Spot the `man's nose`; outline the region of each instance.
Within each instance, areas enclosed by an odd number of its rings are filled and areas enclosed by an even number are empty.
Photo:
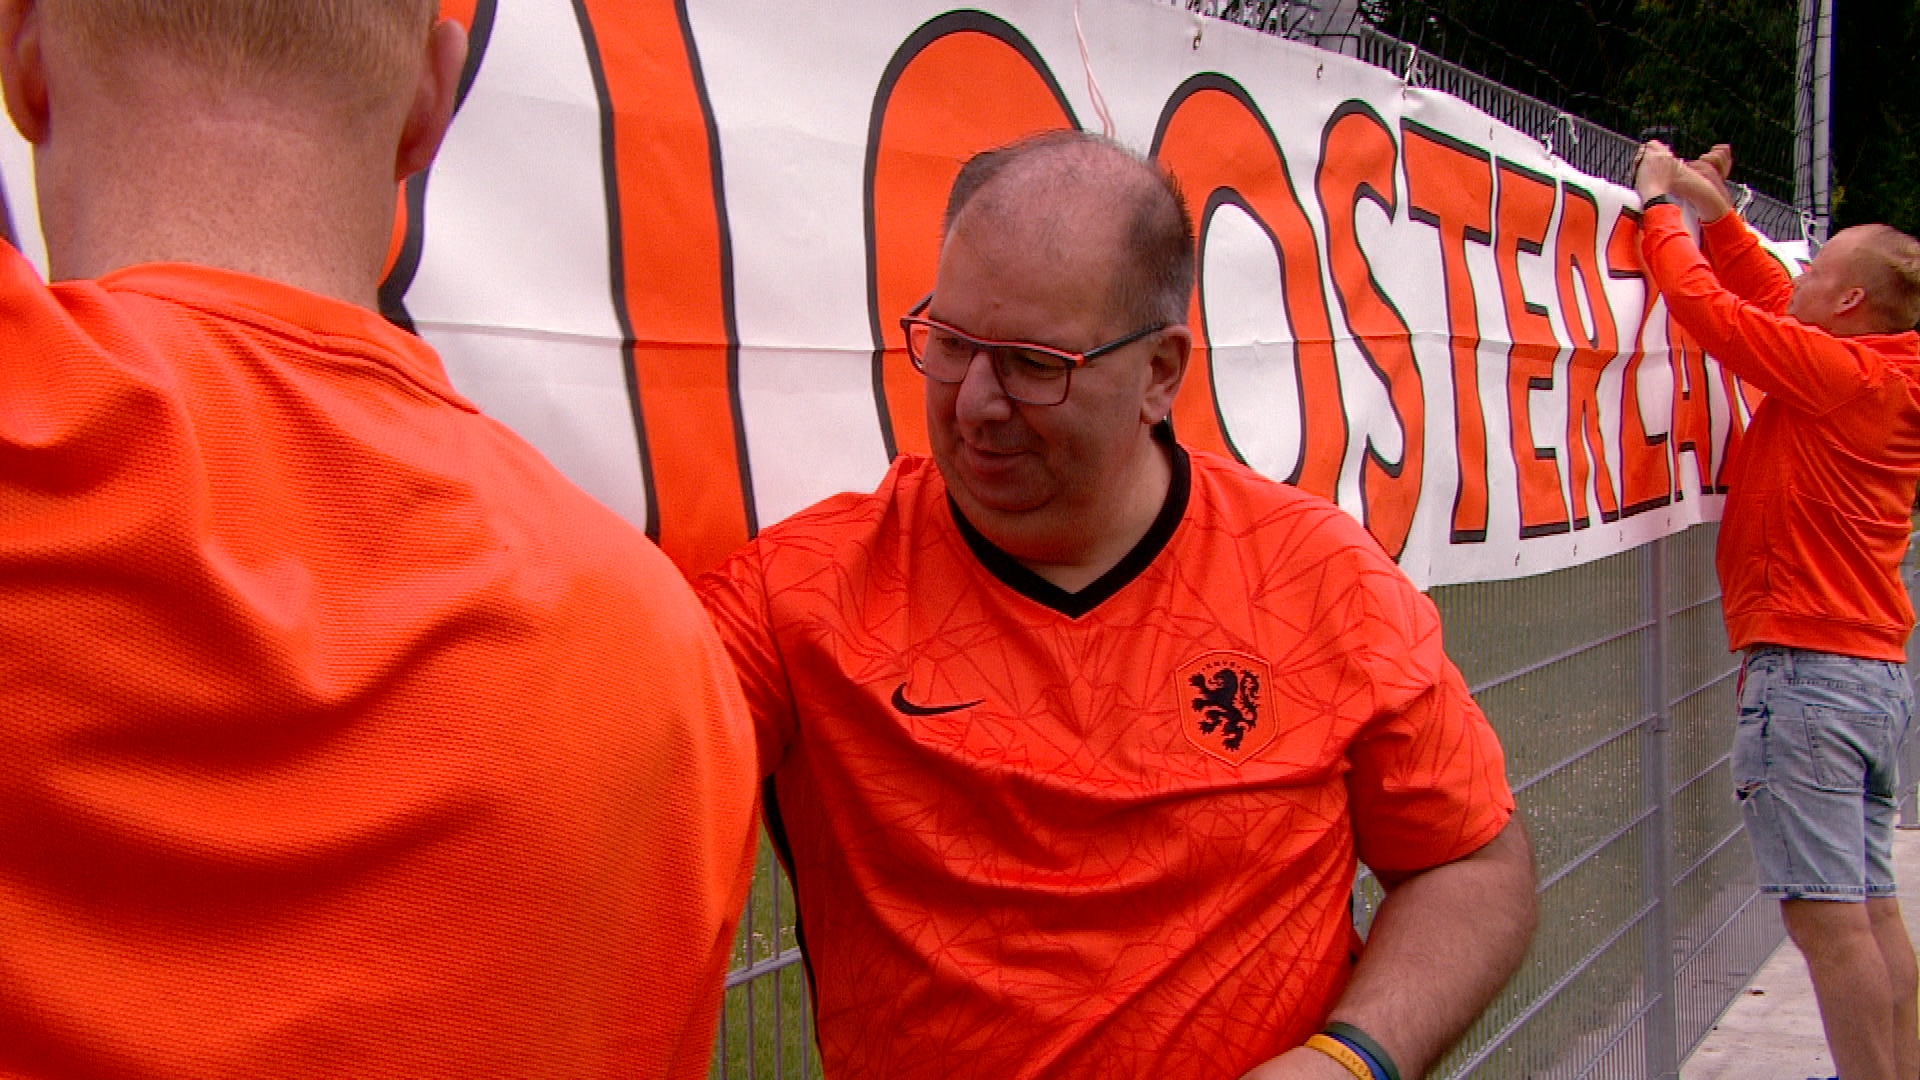
[[[992,352],[986,348],[976,348],[973,352],[967,371],[960,384],[956,407],[961,418],[992,421],[1010,415],[1012,406],[997,373]]]

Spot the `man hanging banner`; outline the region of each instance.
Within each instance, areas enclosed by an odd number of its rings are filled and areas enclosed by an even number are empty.
[[[931,288],[946,188],[966,156],[1040,128],[1101,128],[1163,162],[1182,182],[1201,233],[1201,274],[1190,312],[1198,349],[1173,418],[1181,440],[1335,499],[1363,522],[1421,586],[1535,574],[1624,550],[1718,514],[1725,467],[1755,400],[1673,326],[1641,277],[1633,193],[1571,169],[1535,141],[1459,101],[1351,59],[1194,16],[1163,0],[1014,0],[959,10],[913,0],[853,4],[771,0],[445,0],[473,37],[461,113],[436,166],[406,189],[385,306],[440,349],[456,386],[535,444],[576,481],[649,533],[691,574],[708,568],[757,530],[835,491],[872,489],[894,454],[927,449],[920,381],[905,357],[897,319]],[[15,217],[32,204],[24,149],[14,144],[0,159]]]

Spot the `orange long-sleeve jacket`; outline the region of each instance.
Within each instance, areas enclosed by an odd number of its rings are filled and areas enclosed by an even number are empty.
[[[1920,468],[1920,336],[1913,332],[1839,337],[1784,314],[1793,287],[1788,274],[1735,214],[1703,226],[1703,239],[1711,264],[1688,234],[1678,207],[1657,204],[1643,216],[1644,261],[1676,320],[1728,369],[1766,394],[1730,464],[1716,558],[1730,648],[1774,644],[1900,662],[1915,618],[1900,575]]]

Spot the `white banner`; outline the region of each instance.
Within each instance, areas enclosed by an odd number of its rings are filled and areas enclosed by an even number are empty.
[[[872,489],[894,453],[926,449],[920,384],[901,351],[897,318],[931,286],[946,187],[967,155],[1044,127],[1101,128],[1095,84],[1120,140],[1162,160],[1182,182],[1202,233],[1201,274],[1190,320],[1202,345],[1173,418],[1182,439],[1331,497],[1364,522],[1421,586],[1534,574],[1611,554],[1718,515],[1726,458],[1751,412],[1740,387],[1647,301],[1631,192],[1570,169],[1533,139],[1456,100],[1362,63],[1193,15],[1158,0],[1027,0],[957,10],[911,0],[851,4],[768,0],[446,0],[473,33],[469,91],[438,163],[409,187],[386,296],[390,310],[439,348],[457,388],[533,442],[573,479],[648,532],[689,572],[703,571],[758,529],[837,491]],[[28,159],[17,142],[0,151],[10,205],[31,207]]]

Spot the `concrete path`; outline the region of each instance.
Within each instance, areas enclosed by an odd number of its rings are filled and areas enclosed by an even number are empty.
[[[1785,942],[1759,970],[1747,990],[1739,996],[1681,1068],[1681,1080],[1804,1080],[1835,1075],[1802,955],[1790,942]],[[1920,832],[1901,830],[1895,836],[1896,881],[1900,884],[1902,906],[1911,935],[1920,941]]]

